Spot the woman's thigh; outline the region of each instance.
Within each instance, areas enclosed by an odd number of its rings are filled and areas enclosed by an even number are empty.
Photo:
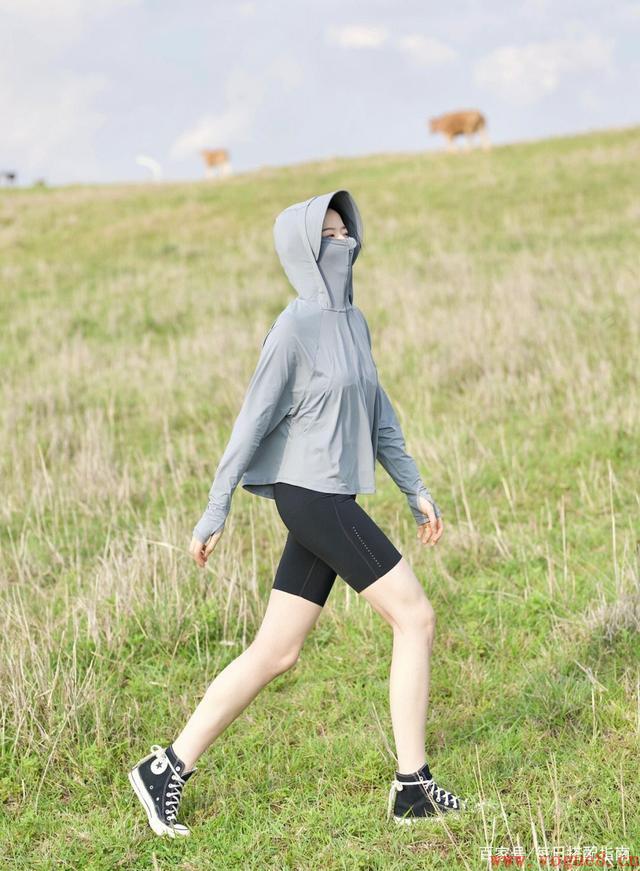
[[[272,589],[264,616],[253,643],[268,652],[268,656],[283,660],[294,660],[301,649],[307,636],[313,627],[322,611],[322,607],[313,602],[299,596],[295,596],[278,589]]]
[[[393,627],[400,630],[428,626],[433,627],[435,623],[435,612],[420,582],[414,573],[410,565],[403,557],[388,573],[362,591],[362,595],[381,616]]]
[[[290,531],[275,582],[283,588],[286,582],[296,588],[301,596],[323,584],[327,596],[337,574],[359,593],[389,572],[402,559],[402,555],[376,523],[356,501],[355,495],[324,493],[293,485],[278,482],[275,486],[276,505],[281,518]]]

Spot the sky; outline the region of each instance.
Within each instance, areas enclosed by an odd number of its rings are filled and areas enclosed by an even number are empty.
[[[487,117],[490,138],[496,144],[640,123],[640,51],[640,0],[446,0],[354,0],[348,3],[311,0],[241,2],[210,0],[0,0],[0,171],[17,171],[19,184],[27,185],[42,177],[51,185],[150,180],[149,158],[165,180],[199,179],[205,174],[199,148],[228,148],[233,172],[334,157],[443,148],[443,139],[428,133],[428,118],[458,108],[479,108]]]

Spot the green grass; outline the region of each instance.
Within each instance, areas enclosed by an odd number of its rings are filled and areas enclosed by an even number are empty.
[[[264,170],[212,183],[65,187],[0,192],[0,368],[2,372],[0,564],[2,607],[0,706],[0,865],[13,869],[378,869],[482,867],[481,849],[522,845],[535,867],[535,846],[625,846],[640,855],[638,752],[640,733],[640,454],[638,249],[640,128],[513,145],[467,155],[390,154]],[[215,674],[244,649],[259,626],[286,533],[273,503],[237,490],[226,532],[205,571],[198,570],[186,550],[267,328],[293,295],[272,247],[272,220],[285,205],[340,186],[353,192],[364,214],[365,244],[357,265],[354,300],[368,316],[378,369],[400,415],[410,450],[443,511],[446,532],[436,549],[420,549],[406,501],[378,466],[378,493],[359,498],[412,564],[437,612],[426,755],[439,781],[463,796],[486,801],[485,809],[454,825],[399,830],[385,822],[386,798],[395,763],[387,694],[392,631],[340,578],[295,667],[270,683],[203,756],[181,804],[193,837],[176,843],[154,838],[126,780],[126,769],[153,744],[172,741]]]

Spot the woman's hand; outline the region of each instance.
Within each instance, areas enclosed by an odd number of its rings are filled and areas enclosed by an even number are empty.
[[[213,551],[224,532],[224,526],[210,536],[206,543],[201,542],[193,536],[189,549],[190,554],[200,567],[204,567],[210,554]]]
[[[443,532],[443,525],[442,518],[436,518],[434,509],[432,503],[420,495],[418,498],[418,504],[421,511],[429,518],[428,521],[418,526],[417,536],[423,545],[434,546],[440,538]]]

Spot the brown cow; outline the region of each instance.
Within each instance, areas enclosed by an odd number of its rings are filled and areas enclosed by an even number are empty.
[[[477,110],[460,110],[429,119],[430,133],[442,132],[447,139],[447,151],[453,151],[453,141],[456,136],[465,135],[467,150],[470,146],[472,134],[477,133],[485,149],[489,148],[490,144],[486,129],[486,118]]]
[[[231,165],[228,151],[222,148],[220,149],[204,149],[200,151],[205,163],[205,175],[208,179],[217,176],[225,176],[231,174]]]

